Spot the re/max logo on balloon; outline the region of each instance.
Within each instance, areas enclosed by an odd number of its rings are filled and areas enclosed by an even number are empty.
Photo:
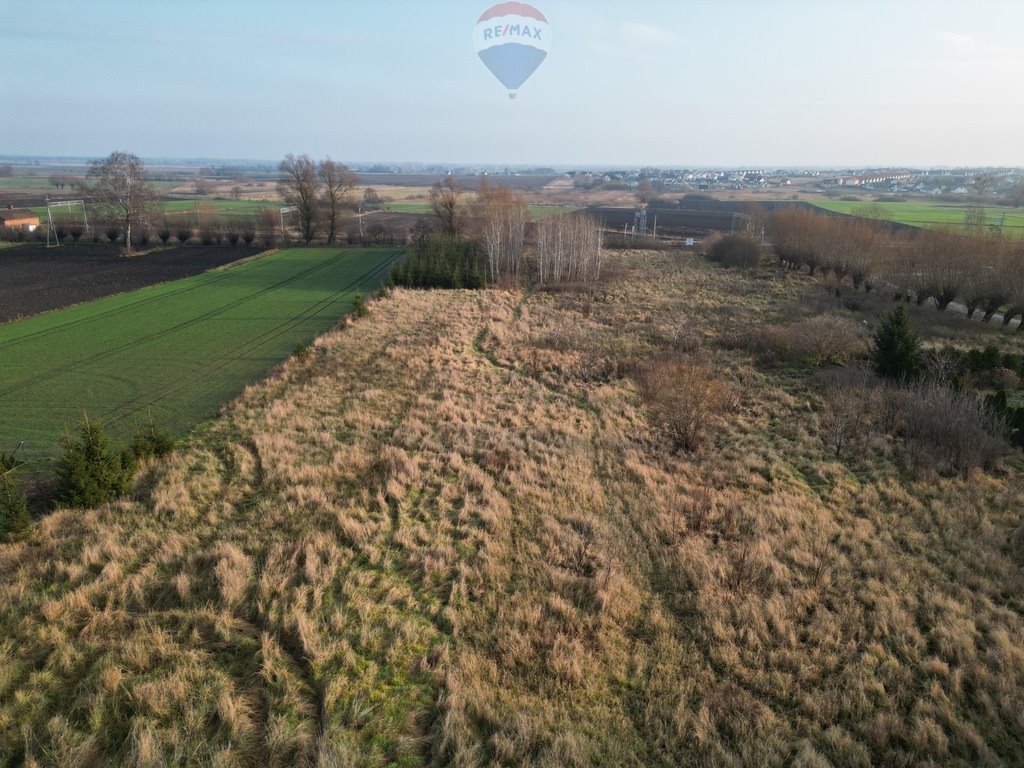
[[[489,40],[508,37],[522,37],[531,38],[539,41],[543,39],[543,30],[538,27],[523,26],[516,24],[506,24],[508,25],[484,29],[483,34],[484,40]]]
[[[519,2],[503,2],[488,9],[478,19],[474,35],[476,50],[484,64],[509,92],[509,97],[515,99],[517,91],[538,69],[550,52],[551,28],[547,18],[535,7]]]

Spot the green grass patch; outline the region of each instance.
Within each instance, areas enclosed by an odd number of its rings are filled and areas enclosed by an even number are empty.
[[[46,176],[14,176],[0,179],[0,193],[7,191],[26,191],[53,189],[60,191],[49,182]]]
[[[3,192],[12,191],[22,192],[33,191],[50,192],[51,197],[57,199],[69,199],[81,196],[81,190],[67,186],[62,189],[49,182],[48,175],[31,175],[0,178],[0,196]],[[148,184],[159,193],[169,192],[173,189],[182,185],[181,181],[155,181]],[[71,175],[84,177],[84,172]]]
[[[265,209],[277,209],[278,205],[267,201],[243,200],[221,200],[206,199],[202,200],[170,200],[162,202],[164,213],[171,218],[190,215],[194,216],[198,213],[200,217],[207,216],[232,217],[257,216]]]
[[[66,427],[73,429],[85,413],[102,421],[117,439],[127,439],[136,424],[151,419],[179,436],[197,423],[215,415],[220,405],[239,394],[245,386],[259,380],[300,346],[326,331],[351,309],[355,294],[372,292],[386,277],[399,251],[379,249],[298,249],[284,251],[231,268],[88,303],[0,327],[0,446],[10,451],[24,439],[23,457],[38,471],[52,462]]]
[[[944,226],[963,227],[968,213],[974,206],[940,203],[918,202],[895,202],[885,203],[842,201],[812,201],[815,206],[837,213],[890,221],[920,227],[935,227]],[[986,224],[990,227],[1002,227],[1004,234],[1011,237],[1024,238],[1024,208],[996,207],[986,207]]]

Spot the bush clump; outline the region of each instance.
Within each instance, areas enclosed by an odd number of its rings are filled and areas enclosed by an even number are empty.
[[[356,293],[353,298],[353,306],[352,313],[354,317],[359,318],[365,317],[369,315],[369,310],[366,304],[365,297],[360,293]]]
[[[792,364],[813,366],[834,365],[844,366],[865,356],[867,351],[866,335],[862,328],[852,320],[834,315],[821,315],[784,325],[773,325],[735,334],[727,341],[730,345],[747,350],[767,362],[779,361]]]
[[[985,403],[991,410],[1004,420],[1007,433],[1007,438],[1011,444],[1017,447],[1024,448],[1024,411],[1018,398],[1012,396],[1005,390],[1000,390],[986,397]]]
[[[926,384],[895,391],[891,395],[897,399],[902,418],[908,465],[917,474],[937,473],[966,475],[975,467],[990,471],[1007,449],[1007,430],[1005,421],[980,398],[970,393],[957,391],[941,385]]]
[[[60,506],[91,508],[123,497],[129,492],[136,463],[129,451],[117,452],[112,449],[107,435],[101,424],[86,418],[82,424],[77,437],[69,433],[64,437],[64,454],[57,468],[58,484],[55,500]]]
[[[702,446],[709,420],[725,411],[735,400],[733,387],[719,378],[711,365],[700,360],[675,354],[660,355],[640,365],[637,378],[641,394],[654,421],[669,439],[676,450],[695,451]]]
[[[153,420],[147,424],[137,429],[128,450],[132,462],[136,463],[149,458],[158,458],[168,455],[174,450],[176,442],[170,433],[158,426]]]
[[[738,235],[727,235],[715,241],[708,250],[707,255],[711,261],[726,267],[737,268],[755,268],[760,264],[762,249],[758,243],[746,237]]]

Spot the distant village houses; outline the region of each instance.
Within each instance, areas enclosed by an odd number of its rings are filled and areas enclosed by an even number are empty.
[[[880,173],[845,177],[838,179],[837,183],[841,186],[862,186],[892,182],[896,182],[907,181],[913,178],[913,174],[906,172],[884,172]]]

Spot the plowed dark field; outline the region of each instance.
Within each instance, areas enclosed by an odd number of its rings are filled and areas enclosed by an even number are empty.
[[[656,219],[658,233],[665,236],[688,237],[702,237],[714,231],[729,233],[736,226],[742,227],[744,222],[734,217],[735,213],[750,215],[752,205],[744,202],[702,200],[698,201],[686,201],[681,208],[649,208],[647,222],[649,231],[653,231]],[[633,227],[635,209],[623,208],[594,208],[590,211],[610,229],[621,231],[624,226]],[[771,210],[773,206],[764,205],[765,210]]]
[[[43,246],[29,244],[0,250],[0,323],[9,321],[152,285],[193,276],[258,253],[258,249],[231,247],[190,247],[167,249],[129,258],[121,257],[115,247],[84,245],[48,249]]]

